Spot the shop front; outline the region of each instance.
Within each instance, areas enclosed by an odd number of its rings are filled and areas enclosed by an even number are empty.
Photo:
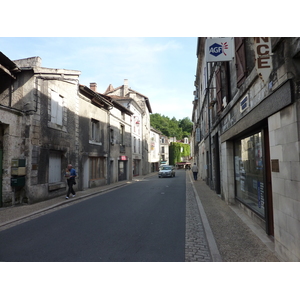
[[[274,231],[273,219],[272,196],[270,181],[269,154],[269,150],[267,128],[253,132],[234,141],[234,171],[235,193],[236,200],[238,201],[258,216],[265,224],[267,234],[273,235]]]

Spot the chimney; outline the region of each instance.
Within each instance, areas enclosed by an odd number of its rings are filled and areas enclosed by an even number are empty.
[[[94,91],[95,92],[97,92],[97,83],[90,83],[90,89]]]
[[[125,97],[128,93],[128,79],[124,79],[124,83],[123,96]]]

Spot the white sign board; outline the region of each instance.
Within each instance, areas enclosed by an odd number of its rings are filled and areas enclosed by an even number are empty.
[[[255,66],[259,76],[264,82],[267,82],[272,70],[272,61],[271,57],[272,53],[271,48],[271,38],[267,37],[255,37],[254,40],[255,59],[256,61]]]
[[[234,53],[234,39],[232,38],[213,38],[211,39],[206,39],[206,45],[205,50],[206,48],[205,54],[206,52],[206,62],[215,62],[226,61],[230,61],[233,59]]]

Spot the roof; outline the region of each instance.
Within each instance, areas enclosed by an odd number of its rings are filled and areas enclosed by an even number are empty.
[[[79,87],[80,90],[91,96],[92,103],[100,107],[106,106],[106,109],[110,109],[113,107],[113,103],[110,101],[108,96],[105,96],[95,92],[88,87],[80,84]]]
[[[124,96],[126,97],[122,97],[122,99],[126,99],[130,98],[130,96],[126,96],[131,92],[132,92],[141,96],[144,98],[145,102],[149,112],[152,113],[152,109],[148,97],[136,91],[131,89],[132,88],[128,88],[128,92],[129,91],[127,95]],[[122,88],[124,88],[124,85],[120,86],[116,88],[112,88],[114,87],[110,84],[108,88],[106,90],[104,94],[106,95],[110,93],[114,92]]]
[[[13,74],[13,73],[20,72],[20,70],[18,66],[5,55],[1,52],[0,53],[0,76],[6,76],[8,75],[14,78],[15,78]]]

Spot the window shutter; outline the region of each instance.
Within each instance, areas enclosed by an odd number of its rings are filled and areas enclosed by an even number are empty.
[[[221,76],[221,69],[219,68],[216,72],[216,90],[217,106],[217,113],[219,113],[222,109],[222,93]]]
[[[246,76],[246,65],[245,46],[245,38],[240,37],[236,37],[235,40],[235,49],[237,76],[237,86],[240,87],[245,80]]]
[[[53,183],[60,182],[61,180],[61,153],[58,153],[54,152],[49,154],[49,183]]]

